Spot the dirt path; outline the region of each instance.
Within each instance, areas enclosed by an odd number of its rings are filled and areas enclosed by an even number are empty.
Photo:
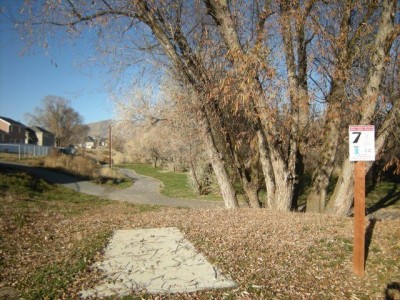
[[[65,174],[43,168],[28,166],[22,164],[5,162],[0,162],[0,168],[9,168],[16,169],[28,172],[45,180],[51,183],[58,184],[76,191],[109,199],[134,203],[141,204],[157,205],[178,207],[201,208],[223,208],[223,201],[217,201],[190,199],[180,199],[163,196],[159,193],[160,187],[160,182],[152,178],[136,174],[133,170],[121,169],[122,172],[134,180],[134,185],[125,189],[117,189],[105,187]]]

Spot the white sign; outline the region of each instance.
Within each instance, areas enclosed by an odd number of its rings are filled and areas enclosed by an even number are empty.
[[[349,128],[349,161],[375,161],[375,125],[350,125]]]

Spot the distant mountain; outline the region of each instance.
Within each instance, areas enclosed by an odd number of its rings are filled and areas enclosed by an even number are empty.
[[[108,138],[109,132],[109,126],[112,121],[113,120],[104,120],[106,121],[101,121],[93,123],[85,124],[90,127],[88,135],[94,138]]]

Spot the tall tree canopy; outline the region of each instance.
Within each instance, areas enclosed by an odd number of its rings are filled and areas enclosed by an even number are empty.
[[[82,142],[84,137],[88,132],[88,126],[84,125],[82,116],[72,108],[69,101],[61,97],[55,96],[46,96],[42,101],[42,106],[35,108],[34,113],[28,115],[31,125],[38,125],[43,127],[55,134],[56,142],[56,146],[63,147]]]
[[[50,0],[34,1],[26,0],[21,11],[21,29],[29,32],[45,46],[50,33],[61,28],[72,38],[77,38],[85,30],[96,33],[97,47],[103,54],[114,55],[117,67],[126,67],[144,60],[163,68],[187,97],[179,97],[183,107],[190,104],[198,123],[227,208],[239,207],[233,181],[240,182],[250,206],[259,208],[260,173],[267,193],[267,207],[278,210],[296,209],[300,182],[305,170],[313,173],[311,191],[307,201],[307,210],[340,214],[347,214],[352,202],[352,165],[345,150],[347,126],[351,124],[375,124],[377,128],[376,146],[378,154],[383,151],[394,121],[399,118],[399,23],[398,0],[355,1],[345,0],[318,1],[264,0],[243,1],[239,0],[147,0],[127,1]],[[328,199],[327,189],[335,170],[339,176],[332,196]],[[389,85],[391,89],[390,94],[386,92]]]

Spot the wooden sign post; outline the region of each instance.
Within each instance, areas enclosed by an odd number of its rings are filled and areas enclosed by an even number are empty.
[[[365,270],[365,175],[366,165],[365,161],[375,161],[375,128],[371,125],[356,125],[354,126],[349,126],[349,157],[350,161],[355,161],[354,170],[354,234],[353,257],[353,268],[356,275],[361,277],[364,276]]]
[[[354,170],[354,235],[353,258],[353,268],[356,275],[361,277],[364,276],[365,264],[365,161],[359,161],[355,163]]]

